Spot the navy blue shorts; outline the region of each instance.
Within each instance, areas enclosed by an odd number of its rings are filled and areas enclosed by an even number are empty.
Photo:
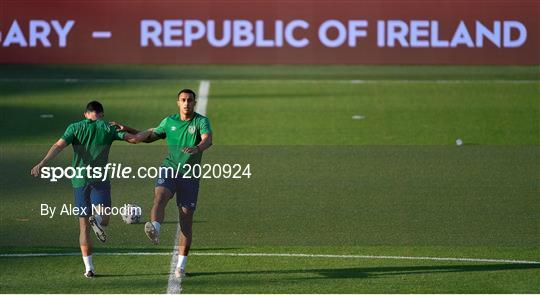
[[[199,179],[195,178],[184,178],[180,174],[177,178],[173,175],[168,175],[164,172],[165,175],[156,179],[155,187],[164,187],[171,191],[173,195],[176,194],[176,202],[178,207],[183,207],[189,209],[195,210],[197,203],[199,188]]]
[[[79,208],[79,214],[76,216],[83,217],[87,217],[92,215],[92,205],[96,206],[100,205],[103,207],[111,207],[111,186],[109,180],[104,182],[100,182],[88,184],[82,187],[74,188],[74,192],[75,206]]]

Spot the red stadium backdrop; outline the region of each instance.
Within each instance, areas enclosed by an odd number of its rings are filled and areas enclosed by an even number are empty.
[[[0,0],[0,63],[141,63],[164,64],[436,64],[540,64],[540,1],[428,1],[192,1],[48,1]]]

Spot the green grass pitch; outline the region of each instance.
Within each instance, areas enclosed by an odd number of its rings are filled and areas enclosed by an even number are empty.
[[[40,203],[60,206],[73,200],[70,184],[64,180],[54,183],[30,177],[29,171],[70,123],[81,118],[85,103],[96,98],[104,104],[106,117],[140,129],[154,127],[166,116],[176,112],[175,96],[180,87],[198,89],[200,79],[211,81],[207,113],[214,129],[214,146],[204,154],[203,163],[228,163],[251,164],[251,179],[203,179],[194,226],[194,242],[183,293],[540,293],[540,263],[518,264],[502,260],[540,261],[540,67],[374,66],[68,66],[4,65],[0,69],[1,142],[0,173],[0,293],[166,293],[177,219],[174,205],[169,205],[159,247],[151,245],[144,235],[142,224],[127,225],[114,216],[108,230],[110,240],[105,244],[95,243],[95,265],[99,276],[94,280],[85,279],[78,247],[78,225],[74,217],[60,216],[50,219],[39,214]],[[159,165],[166,151],[163,142],[135,145],[118,142],[111,148],[110,161],[134,167]],[[152,203],[153,179],[112,179],[113,206],[134,202],[142,206],[145,221]],[[345,255],[329,257],[248,256],[213,255],[218,253],[311,254]],[[460,261],[384,258],[380,256],[498,259],[502,261]],[[70,147],[52,164],[66,167],[72,154]],[[67,254],[62,256],[16,257],[8,255],[28,253]],[[463,139],[464,146],[456,147],[455,139]],[[143,252],[151,255],[116,255]]]

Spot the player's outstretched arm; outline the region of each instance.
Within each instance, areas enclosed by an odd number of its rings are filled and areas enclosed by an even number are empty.
[[[136,134],[140,132],[138,130],[114,121],[112,121],[108,123],[112,126],[114,126],[120,131],[126,132],[132,134]]]
[[[124,136],[124,140],[130,143],[135,144],[142,142],[149,143],[157,140],[163,138],[153,132],[153,129],[149,129],[135,134],[126,133]]]
[[[67,142],[63,139],[59,139],[56,143],[53,144],[42,161],[33,167],[31,171],[31,175],[35,177],[39,176],[42,167],[43,167],[51,160],[55,157],[67,146]]]
[[[136,144],[142,142],[149,142],[146,140],[151,137],[153,133],[151,129],[145,131],[139,132],[136,134],[126,133],[124,136],[124,140],[130,143]]]
[[[109,124],[118,128],[118,131],[122,131],[127,132],[124,137],[124,140],[130,143],[135,144],[142,142],[150,143],[163,138],[153,132],[153,129],[148,129],[144,131],[140,131],[123,124],[114,121]]]

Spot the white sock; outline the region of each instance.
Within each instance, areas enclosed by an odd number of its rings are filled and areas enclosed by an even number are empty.
[[[85,265],[86,272],[95,270],[92,262],[92,255],[88,255],[90,256],[83,256],[83,261]]]
[[[153,221],[151,222],[158,233],[160,232],[160,223],[156,221]]]
[[[183,256],[179,255],[178,258],[177,268],[180,268],[183,272],[185,269],[185,268],[187,261],[187,256]]]

